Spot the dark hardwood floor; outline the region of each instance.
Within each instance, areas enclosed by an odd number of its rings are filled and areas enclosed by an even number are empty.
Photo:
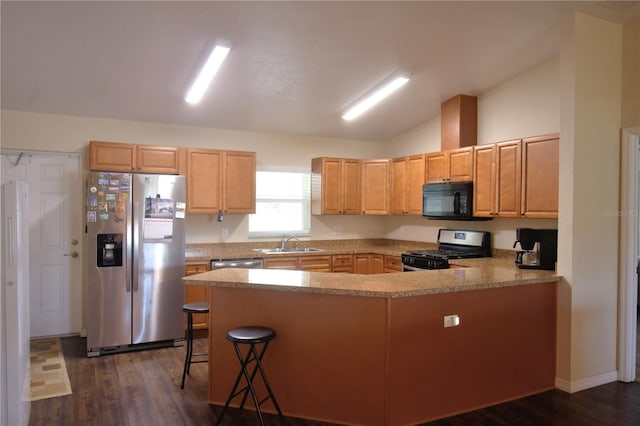
[[[32,402],[30,426],[48,425],[116,425],[120,426],[177,425],[214,425],[222,408],[206,404],[207,382],[207,364],[193,364],[183,391],[179,388],[184,358],[184,348],[166,348],[109,355],[96,358],[86,358],[85,340],[77,336],[61,339],[73,394],[68,396]],[[640,425],[640,383],[627,384],[616,382],[573,394],[556,390],[429,423],[429,425]],[[230,409],[225,415],[223,424],[233,426],[251,426],[259,424],[255,411]],[[331,424],[288,417],[282,423],[277,416],[266,414],[267,425],[326,426]],[[199,339],[194,349],[198,352],[206,350],[206,339]]]

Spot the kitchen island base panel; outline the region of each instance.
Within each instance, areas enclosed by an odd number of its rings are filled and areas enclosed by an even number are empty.
[[[555,385],[556,341],[556,286],[551,283],[509,287],[415,297],[391,299],[391,322],[389,342],[390,349],[387,386],[390,397],[388,401],[388,417],[390,425],[414,424],[484,407],[553,389]],[[444,328],[444,316],[459,315],[460,326]]]
[[[259,324],[278,330],[278,338],[271,342],[263,361],[273,391],[284,414],[290,416],[356,425],[376,425],[384,415],[384,376],[386,361],[386,299],[351,296],[341,296],[249,289],[209,287],[211,305],[209,355],[209,403],[223,406],[236,377],[237,358],[232,346],[226,339],[227,331],[240,325]],[[268,400],[262,408],[264,412],[275,413],[273,405]],[[258,396],[267,395],[262,383],[256,383]]]
[[[210,317],[209,400],[210,404],[223,405],[235,378],[237,360],[232,347],[225,339],[227,330],[245,324],[261,324],[278,330],[278,339],[273,342],[264,360],[271,384],[285,415],[351,425],[397,425],[416,424],[552,389],[555,377],[556,283],[544,283],[429,295],[393,298],[335,295],[242,288],[208,287],[209,301],[215,314]],[[443,328],[444,315],[458,315],[461,323],[458,327]],[[268,401],[263,408],[268,412],[276,412]],[[265,389],[259,388],[259,394],[264,395]]]

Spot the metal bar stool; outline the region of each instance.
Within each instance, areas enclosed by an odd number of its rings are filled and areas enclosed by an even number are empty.
[[[227,333],[227,339],[233,343],[241,368],[231,392],[217,421],[216,425],[220,425],[225,412],[233,398],[244,392],[239,410],[243,410],[246,399],[250,392],[261,424],[264,425],[263,415],[260,406],[269,399],[271,399],[281,419],[283,419],[283,415],[269,384],[262,365],[262,359],[271,340],[275,339],[277,333],[272,328],[257,326],[246,326],[244,327],[234,328]],[[264,384],[269,395],[259,401],[253,384],[253,380],[259,370]],[[247,353],[243,357],[239,345],[248,343],[249,347]],[[243,375],[247,383],[243,389],[237,390],[240,381]],[[247,368],[251,362],[256,362],[251,373]],[[256,347],[259,344],[263,344],[262,348],[258,354]]]
[[[191,364],[196,363],[203,363],[208,362],[208,359],[202,359],[193,361],[192,357],[208,356],[208,353],[193,353],[193,314],[203,314],[209,312],[209,306],[207,302],[195,302],[184,304],[182,309],[187,315],[187,335],[186,354],[180,389],[183,389],[186,377],[189,372]]]

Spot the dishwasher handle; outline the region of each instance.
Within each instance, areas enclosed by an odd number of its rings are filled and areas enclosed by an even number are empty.
[[[262,258],[239,258],[235,259],[211,259],[211,270],[226,268],[239,268],[256,269],[263,268],[264,263]]]

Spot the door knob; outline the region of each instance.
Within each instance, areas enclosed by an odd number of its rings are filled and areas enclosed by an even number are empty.
[[[75,258],[79,256],[78,252],[74,251],[70,253],[65,253],[64,256],[69,256],[73,258]]]

